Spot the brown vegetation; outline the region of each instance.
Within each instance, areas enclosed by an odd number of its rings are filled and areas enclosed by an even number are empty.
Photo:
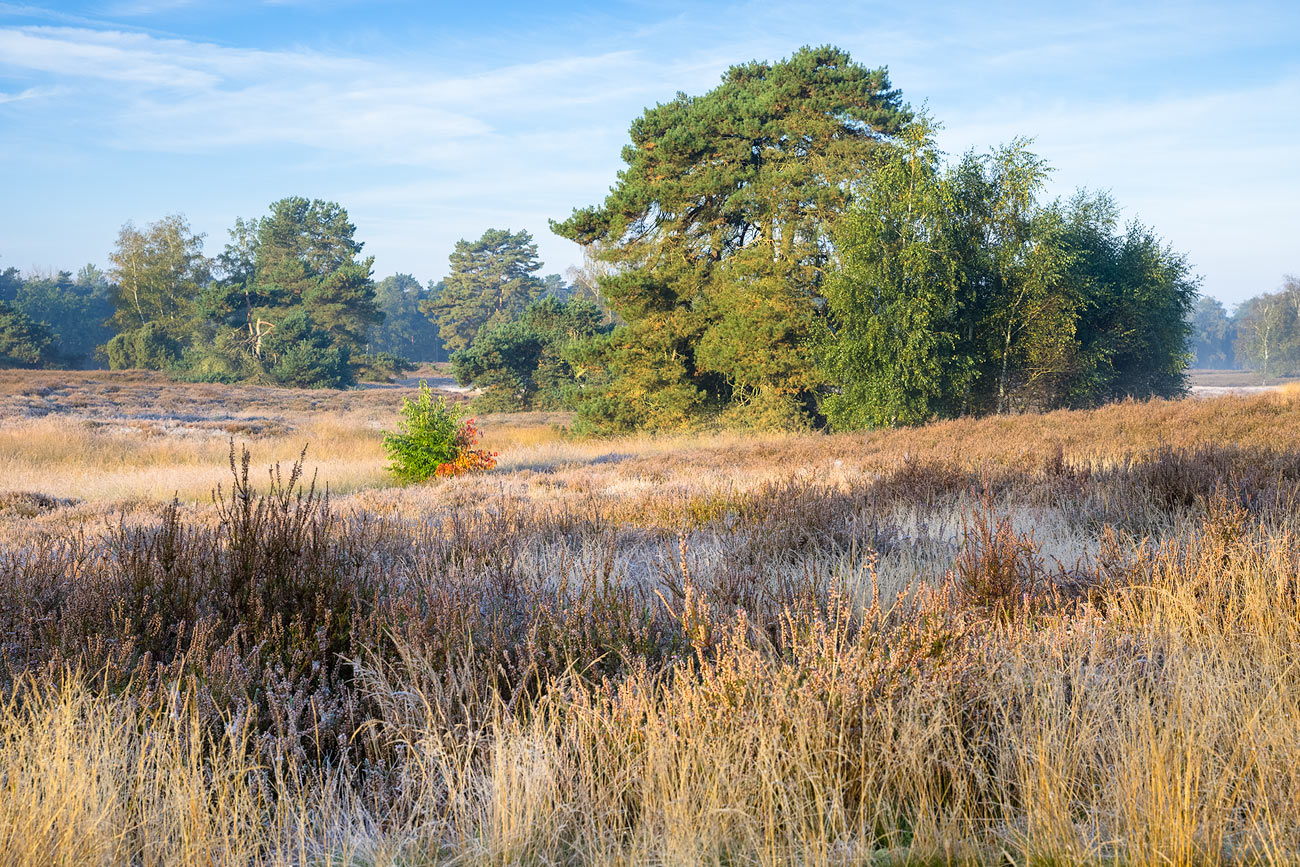
[[[1206,863],[1287,861],[1300,846],[1300,676],[1293,655],[1300,638],[1299,404],[1283,395],[1118,405],[1095,411],[950,422],[911,430],[840,436],[738,436],[571,442],[548,423],[499,425],[500,471],[406,489],[382,487],[379,474],[354,494],[324,497],[329,460],[268,478],[259,469],[320,418],[286,412],[292,432],[249,434],[252,468],[218,435],[193,448],[205,466],[227,462],[216,501],[167,504],[168,490],[124,507],[89,489],[81,505],[34,494],[0,496],[0,852],[13,864],[850,863],[913,861]],[[77,455],[51,449],[23,488],[50,492]],[[172,459],[171,438],[115,434],[159,464]],[[356,400],[382,425],[395,408],[355,391],[317,400]],[[359,444],[379,432],[346,415]]]

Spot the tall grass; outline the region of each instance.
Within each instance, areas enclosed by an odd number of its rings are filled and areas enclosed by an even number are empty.
[[[1147,405],[839,437],[713,435],[690,438],[572,442],[525,432],[504,456],[505,472],[433,486],[323,498],[308,465],[267,477],[227,452],[215,502],[140,505],[96,523],[59,517],[76,510],[48,500],[42,521],[0,524],[0,865],[445,864],[1292,863],[1300,843],[1300,517],[1300,457],[1289,398],[1273,395],[1242,401]],[[1236,432],[1236,445],[1212,444],[1222,431]]]
[[[1297,539],[1292,530],[1251,529],[1226,542],[1211,528],[1203,539],[1130,552],[1134,582],[1115,582],[1091,602],[1027,606],[1008,620],[989,620],[960,605],[957,593],[917,590],[891,609],[857,609],[841,600],[784,612],[774,634],[763,636],[745,613],[717,611],[704,596],[688,595],[673,609],[690,648],[664,666],[634,665],[619,678],[594,681],[570,664],[531,696],[484,690],[470,650],[450,667],[408,645],[387,662],[375,659],[357,675],[375,716],[360,736],[389,773],[359,767],[259,763],[248,725],[205,726],[190,696],[173,689],[157,694],[151,710],[75,676],[28,685],[0,716],[0,838],[12,864],[324,863],[345,855],[355,863],[863,863],[869,860],[1179,864],[1289,862],[1299,846],[1300,678],[1295,661]]]

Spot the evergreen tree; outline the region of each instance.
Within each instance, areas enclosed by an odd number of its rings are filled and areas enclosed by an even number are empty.
[[[375,288],[371,277],[373,257],[359,259],[363,244],[354,239],[355,226],[349,221],[347,211],[336,203],[291,196],[271,204],[271,214],[258,223],[255,251],[255,282],[268,298],[276,298],[285,307],[301,306],[318,327],[329,333],[335,342],[351,351],[359,351],[364,344],[368,328],[383,319],[375,303]]]
[[[215,262],[217,278],[196,301],[206,339],[186,355],[185,364],[192,378],[223,380],[255,378],[296,385],[307,384],[304,371],[322,371],[321,385],[336,386],[353,381],[370,329],[384,319],[375,301],[375,286],[370,276],[374,258],[359,258],[363,244],[354,239],[355,229],[344,209],[336,203],[291,196],[271,204],[269,216],[255,220],[237,219],[226,248]],[[283,358],[294,358],[294,375],[286,374]],[[340,351],[325,358],[322,339]],[[304,346],[291,352],[286,340],[305,340]],[[350,367],[344,375],[334,369],[340,363]]]
[[[303,388],[344,388],[356,382],[348,345],[340,343],[327,329],[320,327],[306,310],[300,307],[287,314],[264,342],[262,362],[266,376],[272,383],[283,386]]]
[[[599,309],[590,302],[576,299],[564,302],[547,295],[528,306],[518,318],[494,323],[484,327],[467,349],[453,354],[452,361],[457,380],[463,385],[472,385],[484,391],[476,401],[484,411],[556,410],[568,408],[580,382],[568,353],[577,343],[610,331]]]
[[[13,266],[0,270],[0,302],[12,302],[16,299],[17,294],[23,283],[21,275],[18,269]]]
[[[607,430],[635,423],[677,424],[705,408],[734,410],[789,423],[808,413],[821,380],[811,361],[810,344],[823,303],[823,284],[831,258],[829,229],[850,201],[851,183],[871,173],[882,142],[901,132],[912,117],[883,69],[867,69],[836,48],[803,48],[781,63],[749,63],[728,69],[720,86],[699,98],[682,95],[648,110],[632,124],[619,179],[602,205],[578,210],[552,230],[583,245],[607,266],[598,293],[627,326],[618,338],[593,345],[590,362],[611,378],[608,389],[585,400],[580,410],[588,423]],[[660,409],[632,404],[664,402]]]
[[[488,229],[478,241],[458,241],[450,258],[451,273],[441,282],[439,291],[421,304],[421,310],[438,326],[440,338],[450,351],[465,350],[484,325],[509,320],[542,294],[544,285],[536,275],[541,266],[531,234],[526,231],[512,233],[508,230]]]
[[[65,364],[82,367],[94,364],[96,351],[113,337],[114,331],[108,324],[114,313],[110,285],[102,272],[92,264],[81,268],[75,278],[68,271],[61,271],[55,276],[24,281],[20,285],[13,300],[13,307],[37,321],[45,323],[53,334],[57,353]]]
[[[58,362],[54,338],[48,327],[15,308],[7,302],[0,301],[0,368],[35,368],[55,366]]]
[[[395,274],[377,283],[375,302],[384,319],[379,325],[373,327],[368,338],[367,351],[371,353],[390,353],[418,362],[428,361],[435,362],[448,360],[448,354],[435,327],[420,310],[420,305],[429,300],[433,290],[425,288],[409,274]]]

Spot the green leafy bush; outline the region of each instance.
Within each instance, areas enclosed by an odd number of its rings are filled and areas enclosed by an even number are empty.
[[[174,364],[181,355],[181,343],[161,325],[155,322],[149,322],[137,328],[119,333],[108,342],[106,350],[110,366],[113,370],[134,369],[165,370]]]
[[[353,361],[356,368],[356,380],[364,382],[387,382],[399,374],[415,370],[417,365],[405,357],[395,353],[384,351],[383,352],[363,354],[354,357]]]
[[[476,470],[485,470],[495,466],[495,454],[475,448],[479,434],[472,420],[463,420],[464,409],[448,403],[443,396],[434,397],[426,382],[421,380],[418,397],[414,402],[404,397],[402,409],[403,420],[397,433],[385,433],[383,444],[390,460],[389,470],[403,483],[421,482],[433,477],[446,477]]]
[[[303,388],[345,388],[354,384],[354,373],[348,347],[337,342],[305,312],[295,311],[286,316],[263,342],[263,365],[266,377],[275,385]]]
[[[0,368],[15,367],[26,368],[47,367],[55,365],[54,338],[44,323],[38,322],[4,302],[0,300]]]
[[[551,296],[531,303],[517,318],[494,322],[484,326],[466,349],[452,354],[452,364],[457,380],[463,385],[472,385],[482,391],[474,406],[481,411],[498,412],[568,409],[580,385],[580,376],[569,360],[575,344],[611,330],[599,308],[589,301],[573,299],[565,303]]]

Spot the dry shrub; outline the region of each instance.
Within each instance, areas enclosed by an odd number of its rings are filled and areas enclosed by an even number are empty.
[[[541,443],[502,459],[514,473],[327,501],[294,469],[260,483],[239,458],[216,504],[135,507],[105,525],[58,523],[62,508],[7,533],[0,555],[0,788],[0,850],[12,864],[803,863],[1278,863],[1300,851],[1300,668],[1300,525],[1294,507],[1300,471],[1291,406],[1271,399],[1204,405],[1127,404],[1087,413],[965,422],[863,436]],[[1235,445],[1206,444],[1204,431],[1244,432]]]
[[[1031,537],[1016,531],[1009,516],[997,514],[997,509],[991,497],[986,493],[978,498],[976,507],[971,514],[963,516],[962,544],[953,568],[957,589],[965,603],[997,617],[1004,617],[1033,605],[1039,595],[1046,591],[1050,582],[1038,547]]]

